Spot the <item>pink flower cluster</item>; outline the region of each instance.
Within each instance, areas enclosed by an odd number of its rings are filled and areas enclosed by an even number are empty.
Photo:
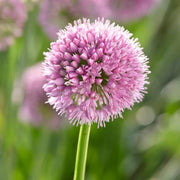
[[[22,81],[24,92],[24,99],[21,107],[19,113],[20,118],[22,121],[29,122],[35,125],[45,125],[49,126],[53,128],[57,128],[62,122],[63,117],[59,117],[56,112],[53,112],[52,108],[47,104],[44,103],[48,100],[47,99],[46,95],[42,88],[43,84],[45,83],[45,79],[42,75],[41,70],[41,66],[42,65],[38,64],[27,69],[24,73],[22,77]]]
[[[43,64],[43,73],[46,79],[46,83],[43,87],[48,97],[48,101],[60,115],[65,114],[72,124],[90,124],[94,122],[101,126],[118,116],[122,117],[122,113],[126,108],[129,109],[133,106],[135,102],[140,102],[142,99],[146,89],[144,85],[149,83],[147,81],[147,76],[149,73],[147,62],[147,58],[144,54],[139,44],[136,39],[130,38],[133,36],[127,30],[114,23],[111,24],[109,20],[99,19],[91,23],[89,19],[88,19],[74,21],[74,25],[70,24],[64,30],[60,30],[58,34],[58,41],[51,43],[50,51],[45,53],[45,61]]]
[[[13,43],[15,37],[17,37],[21,36],[23,27],[27,16],[25,7],[23,3],[19,0],[0,0],[0,51],[4,50]]]

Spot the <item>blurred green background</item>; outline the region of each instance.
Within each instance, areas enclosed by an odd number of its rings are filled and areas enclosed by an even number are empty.
[[[134,37],[138,37],[144,49],[145,53],[149,58],[151,72],[150,79],[150,85],[148,85],[148,93],[145,97],[144,101],[135,105],[131,111],[125,110],[123,119],[117,119],[112,122],[106,124],[106,128],[99,128],[94,124],[91,131],[87,161],[86,176],[86,180],[180,180],[180,0],[162,0],[161,5],[149,15],[139,20],[129,23],[125,27],[134,34]],[[18,113],[19,105],[12,102],[15,81],[20,77],[26,68],[43,60],[43,53],[49,46],[50,40],[46,35],[40,26],[37,19],[38,13],[38,7],[36,4],[28,13],[28,18],[26,22],[24,32],[22,37],[17,39],[14,44],[5,51],[0,52],[0,180],[72,180],[75,160],[76,149],[79,127],[75,127],[66,123],[56,130],[49,129],[46,127],[36,127],[30,124],[22,123],[18,118]]]

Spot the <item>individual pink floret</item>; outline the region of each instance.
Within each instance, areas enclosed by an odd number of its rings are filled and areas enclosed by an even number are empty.
[[[132,34],[119,25],[111,24],[109,20],[98,19],[91,23],[89,19],[80,20],[74,21],[74,25],[70,24],[63,30],[60,30],[58,34],[58,41],[51,43],[50,51],[45,53],[45,61],[43,64],[43,73],[46,79],[46,83],[43,87],[48,97],[48,101],[60,115],[65,114],[71,123],[76,124],[91,124],[94,122],[101,126],[119,116],[122,117],[122,113],[126,108],[131,109],[135,102],[139,102],[142,101],[146,89],[145,84],[148,84],[147,76],[150,72],[147,65],[148,59],[144,54],[137,39],[131,38]]]

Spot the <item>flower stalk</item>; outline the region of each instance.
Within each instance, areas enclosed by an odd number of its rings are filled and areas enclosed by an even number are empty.
[[[74,174],[74,180],[84,180],[86,164],[87,155],[88,149],[88,145],[90,132],[91,126],[89,125],[83,124],[80,128],[78,141],[76,157],[75,167]]]

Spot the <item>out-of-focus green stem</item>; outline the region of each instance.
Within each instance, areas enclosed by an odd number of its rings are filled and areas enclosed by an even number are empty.
[[[91,126],[89,125],[83,124],[80,128],[78,141],[76,157],[76,160],[74,174],[74,180],[84,180],[86,164],[87,155],[88,147],[89,138],[90,130]]]

